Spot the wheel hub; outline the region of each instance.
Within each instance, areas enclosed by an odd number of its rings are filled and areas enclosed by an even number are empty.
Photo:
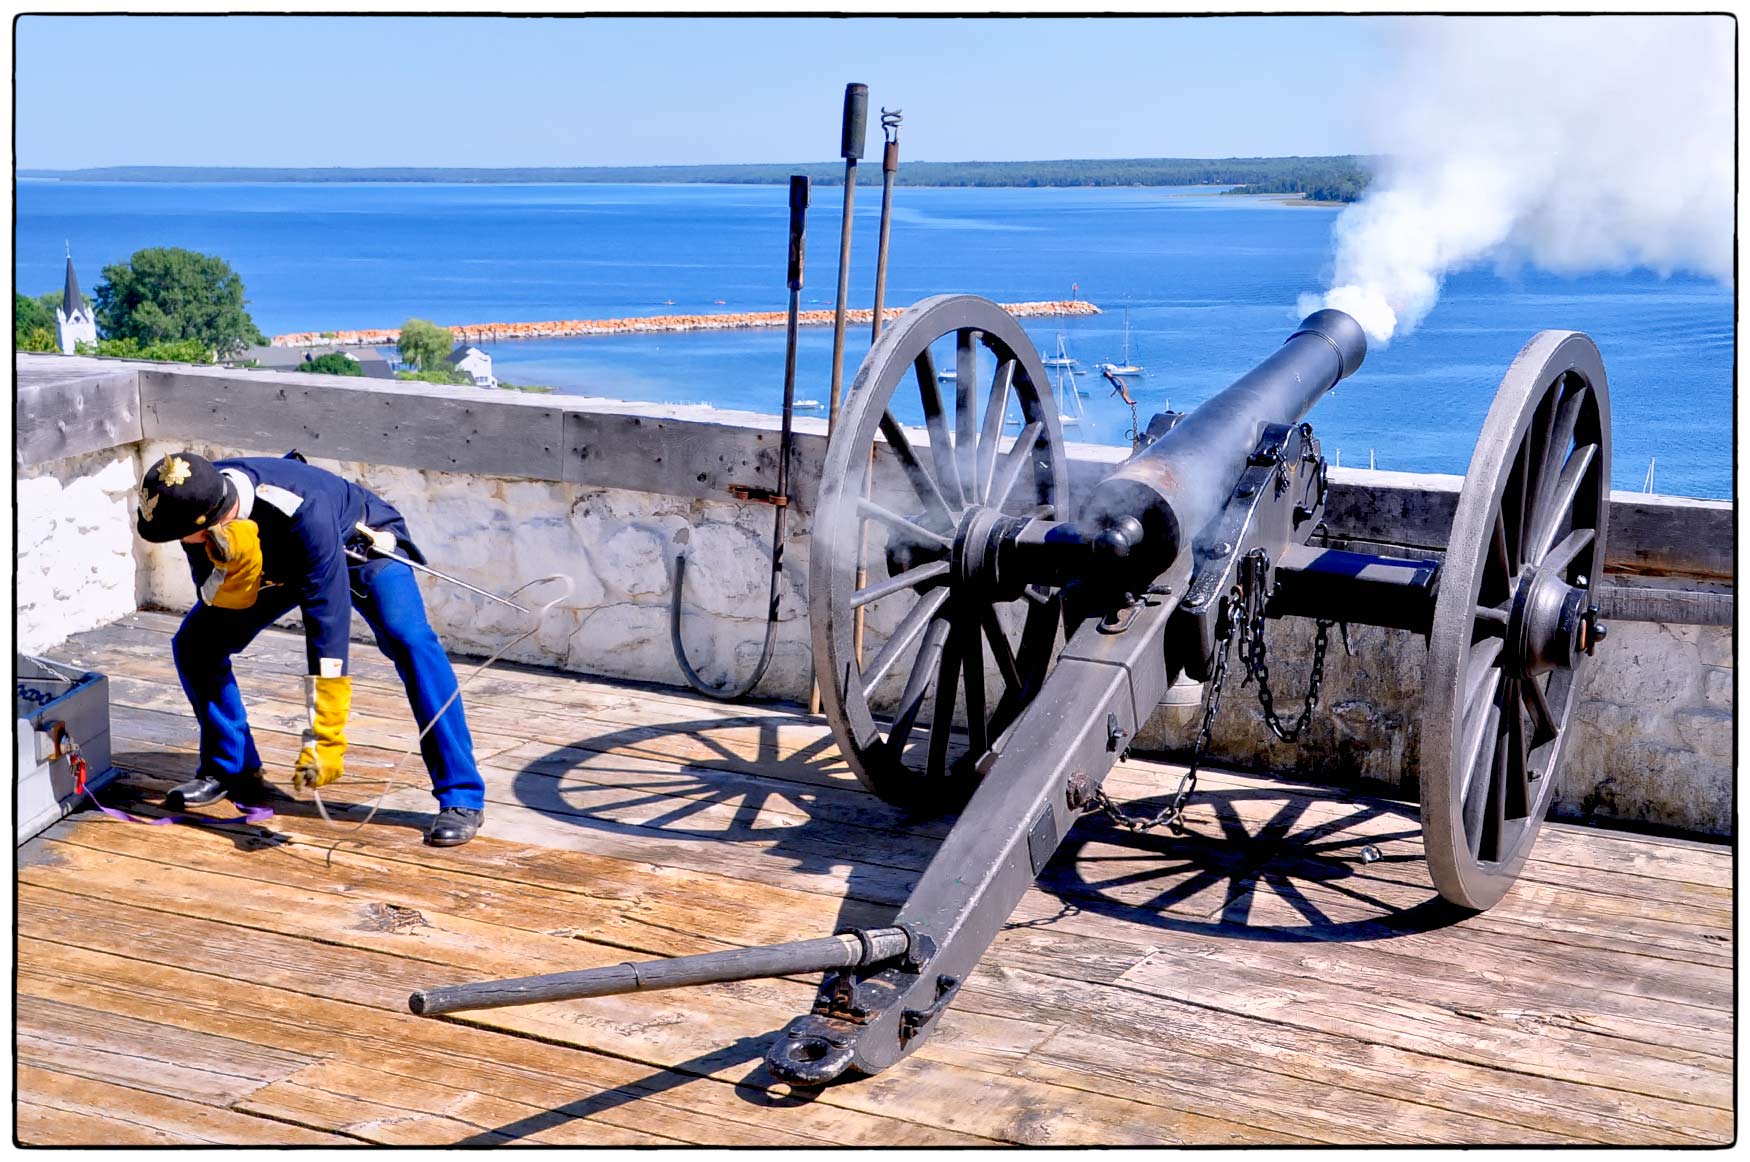
[[[1582,655],[1590,655],[1607,633],[1607,627],[1598,620],[1600,609],[1592,602],[1583,576],[1578,585],[1569,585],[1559,574],[1532,567],[1518,578],[1506,636],[1503,664],[1514,676],[1531,677],[1559,668],[1572,670]]]

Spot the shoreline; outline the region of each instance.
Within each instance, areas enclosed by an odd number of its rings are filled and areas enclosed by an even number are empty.
[[[521,339],[542,339],[654,333],[675,333],[783,327],[787,321],[788,311],[714,313],[710,314],[681,314],[607,319],[455,324],[446,327],[461,341],[488,342]],[[368,346],[397,343],[400,328],[292,332],[273,336],[270,343],[272,347],[332,346]],[[998,304],[1016,318],[1099,315],[1104,312],[1090,301],[1078,300],[1033,301]],[[834,310],[821,309],[798,312],[799,326],[832,325]],[[867,324],[873,321],[872,307],[846,310],[846,324]],[[907,308],[883,308],[883,321],[897,319]]]

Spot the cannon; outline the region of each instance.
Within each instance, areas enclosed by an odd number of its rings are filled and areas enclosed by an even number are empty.
[[[423,1014],[799,972],[825,972],[814,1006],[777,1035],[765,1058],[775,1076],[804,1086],[880,1071],[919,1047],[1081,813],[1111,805],[1100,785],[1175,680],[1204,682],[1204,712],[1188,779],[1154,822],[1172,823],[1190,790],[1233,657],[1257,680],[1269,724],[1289,740],[1311,716],[1330,627],[1383,625],[1427,637],[1419,797],[1427,864],[1438,894],[1461,909],[1484,910],[1502,898],[1522,867],[1553,796],[1580,675],[1605,633],[1593,591],[1605,559],[1610,451],[1609,394],[1600,355],[1585,334],[1546,330],[1527,343],[1501,380],[1459,496],[1448,546],[1439,559],[1370,555],[1320,544],[1328,467],[1306,415],[1325,393],[1361,366],[1367,343],[1356,321],[1334,309],[1313,313],[1265,360],[1191,413],[1156,415],[1133,453],[1072,509],[1062,418],[1038,354],[1018,323],[993,302],[950,294],[920,301],[880,335],[856,377],[828,449],[810,548],[810,619],[824,712],[844,759],[871,793],[919,812],[960,811],[957,820],[891,925],[792,943],[418,992],[409,1007]],[[1274,713],[1262,668],[1266,623],[1291,614],[1317,620],[1313,689],[1293,722]],[[865,659],[854,631],[858,611],[881,608],[886,639]],[[865,468],[880,440],[892,471],[872,489]],[[952,349],[952,398],[939,385],[935,351]],[[921,416],[928,442],[909,437],[900,417]]]

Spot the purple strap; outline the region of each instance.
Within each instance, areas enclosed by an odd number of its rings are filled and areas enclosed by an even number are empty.
[[[234,818],[222,819],[198,814],[184,813],[151,818],[139,817],[115,808],[108,807],[100,802],[91,788],[87,786],[85,793],[96,807],[105,815],[119,821],[151,825],[186,824],[210,826],[243,823],[255,824],[261,823],[274,815],[273,809],[265,806],[248,806],[237,804],[245,813]]]

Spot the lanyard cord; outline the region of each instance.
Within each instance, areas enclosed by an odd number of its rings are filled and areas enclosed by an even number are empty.
[[[534,610],[534,622],[526,631],[503,646],[473,670],[419,732],[415,739],[392,764],[385,768],[388,772],[383,787],[371,804],[364,818],[342,833],[349,836],[369,824],[390,792],[399,787],[418,789],[418,785],[397,778],[401,766],[420,745],[442,716],[460,697],[462,691],[490,666],[511,649],[538,631],[546,614],[572,595],[576,583],[569,575],[551,574],[526,583],[509,594],[513,599],[530,588],[550,582],[561,582],[565,588],[557,597]],[[328,812],[319,788],[311,787],[313,800],[323,820],[331,826],[339,826]]]

